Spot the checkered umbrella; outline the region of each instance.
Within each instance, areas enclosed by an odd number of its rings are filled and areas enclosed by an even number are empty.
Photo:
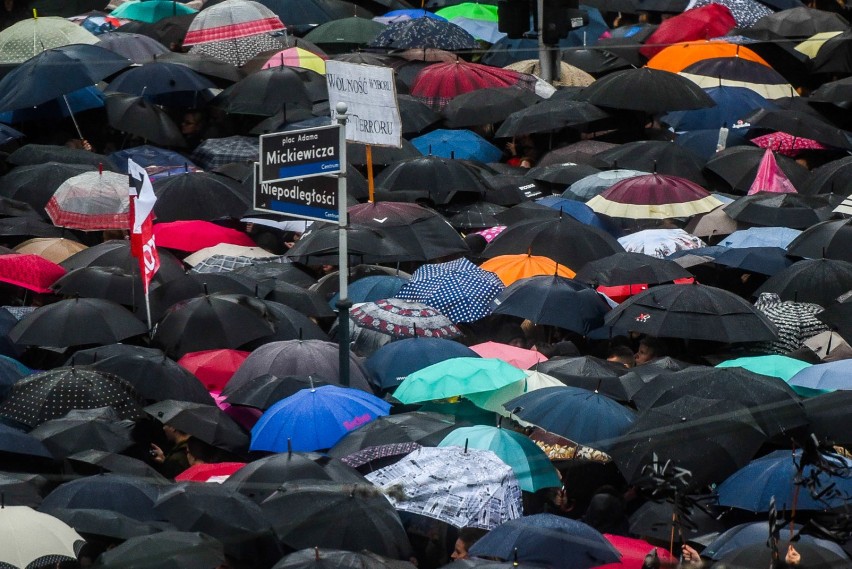
[[[228,255],[214,254],[197,263],[190,271],[192,273],[225,273],[233,271],[240,268],[266,263],[280,263],[289,262],[284,256],[273,256],[260,258],[242,255],[234,256]]]
[[[424,265],[414,272],[410,281],[404,285],[397,294],[397,298],[420,302],[436,308],[442,312],[454,322],[473,322],[491,314],[490,303],[505,287],[499,277],[492,272],[481,269],[466,259],[462,258],[449,262]]]
[[[108,171],[88,172],[72,177],[61,184],[49,201],[45,209],[56,226],[89,231],[94,230],[127,229],[129,221],[128,213],[129,209],[128,176]]]
[[[207,139],[198,146],[193,153],[192,160],[205,169],[210,170],[234,162],[251,162],[256,160],[259,154],[259,143],[257,138],[238,135],[224,138]]]

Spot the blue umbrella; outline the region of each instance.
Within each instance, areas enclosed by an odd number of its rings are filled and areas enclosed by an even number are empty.
[[[469,551],[471,556],[492,557],[524,563],[536,563],[556,568],[584,569],[608,563],[618,563],[621,557],[619,553],[601,533],[586,524],[572,519],[551,514],[535,514],[506,522],[491,531],[472,546]]]
[[[349,300],[354,303],[373,302],[382,299],[394,297],[404,285],[408,282],[408,278],[392,275],[372,275],[357,280],[349,285],[348,294]],[[336,292],[329,302],[329,305],[336,310],[336,304],[340,294]]]
[[[692,151],[703,158],[706,161],[713,157],[718,150],[719,133],[719,129],[701,129],[678,134],[674,142],[679,146]],[[741,130],[729,130],[726,140],[726,148],[735,146],[746,145],[750,143]]]
[[[746,546],[756,544],[764,544],[769,534],[769,522],[763,521],[737,525],[720,534],[700,552],[702,556],[717,560]],[[827,549],[841,556],[846,556],[842,547],[834,542],[798,532],[802,527],[796,526],[794,531],[798,533],[797,548],[799,543],[805,543]]]
[[[450,20],[450,22],[460,27],[477,39],[485,41],[492,44],[506,37],[505,33],[499,31],[498,26],[498,22],[493,22],[463,17],[457,17]]]
[[[31,370],[13,358],[5,356],[0,356],[0,398],[5,397],[13,385],[23,378],[31,374]]]
[[[603,220],[597,213],[584,203],[579,201],[556,195],[551,195],[534,200],[540,204],[549,207],[571,216],[578,221],[587,225],[593,226],[608,232],[615,237],[620,236],[620,232],[617,228]]]
[[[442,361],[458,357],[479,357],[473,350],[456,341],[439,338],[429,338],[413,337],[392,342],[381,347],[365,361],[365,366],[377,383],[384,389],[394,389],[410,374]]]
[[[576,442],[597,448],[605,441],[619,437],[629,430],[635,419],[634,413],[613,400],[599,393],[580,388],[566,386],[545,388],[526,393],[504,404],[505,408],[518,418]]]
[[[678,131],[689,131],[705,129],[716,129],[718,135],[718,129],[724,126],[729,127],[752,112],[764,108],[768,110],[779,108],[776,104],[769,101],[754,91],[742,87],[721,86],[703,89],[716,102],[715,106],[703,109],[684,111],[676,111],[665,114],[660,120]]]
[[[796,472],[795,460],[801,460],[801,449],[792,453],[788,450],[778,450],[753,461],[729,477],[717,489],[718,501],[721,506],[738,508],[755,512],[765,512],[769,510],[770,499],[774,496],[779,510],[792,508],[794,501],[794,493],[798,487],[794,483]],[[796,506],[797,510],[822,510],[829,508],[842,506],[845,502],[845,498],[827,495],[823,498],[824,502],[814,499],[806,488],[798,488]],[[833,483],[841,494],[849,495],[852,491],[852,478],[845,478],[819,473],[815,475],[823,488]],[[838,455],[830,455],[832,461],[847,469],[852,468],[852,460]],[[815,474],[813,466],[806,466],[802,475],[806,479]]]
[[[686,250],[677,251],[665,257],[667,260],[672,260],[689,255],[703,256],[710,257],[714,259],[729,250],[727,246],[713,245],[714,246],[709,246]]]
[[[127,173],[128,159],[132,159],[136,163],[144,168],[153,167],[159,167],[170,173],[184,173],[188,171],[198,171],[198,167],[186,157],[176,152],[151,145],[142,145],[136,147],[120,150],[108,155],[117,166],[120,173]],[[165,175],[165,173],[160,173],[158,177]]]
[[[312,389],[304,389],[276,403],[263,414],[252,429],[251,450],[282,452],[289,450],[298,451],[313,451],[330,448],[349,432],[379,416],[388,415],[390,404],[364,391],[332,385],[325,385]]]
[[[412,144],[424,155],[433,155],[442,157],[469,160],[477,160],[481,162],[497,162],[502,155],[502,151],[474,132],[464,129],[454,130],[438,129],[411,140]]]
[[[786,248],[801,232],[800,230],[783,227],[752,227],[747,229],[736,231],[723,240],[719,245],[726,247],[738,248],[747,247],[775,247]]]
[[[0,122],[15,124],[29,121],[58,118],[65,118],[83,111],[103,107],[105,98],[102,92],[94,86],[88,86],[42,103],[36,106],[0,113]]]
[[[763,275],[773,275],[778,272],[793,264],[794,260],[786,256],[786,250],[778,247],[742,247],[740,248],[731,248],[716,257],[714,263],[721,265]]]
[[[815,395],[824,392],[842,390],[852,390],[852,368],[848,360],[841,360],[832,362],[817,364],[801,370],[789,380],[789,385],[799,388],[805,388]]]
[[[429,18],[443,21],[447,21],[446,19],[430,11],[423,9],[400,9],[388,12],[380,16],[373,18],[376,21],[387,24],[394,22],[420,18]]]
[[[423,265],[414,272],[410,281],[400,289],[397,298],[424,303],[439,310],[455,323],[476,321],[491,313],[491,301],[505,288],[502,282],[496,274],[483,270],[466,259],[462,258],[450,262]]]

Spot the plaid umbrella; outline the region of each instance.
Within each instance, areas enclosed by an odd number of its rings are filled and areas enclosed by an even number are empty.
[[[588,201],[587,205],[595,212],[613,217],[636,219],[663,219],[677,217],[685,217],[708,212],[723,204],[697,184],[681,177],[657,174],[649,174],[633,177],[616,183],[608,189]]]
[[[801,302],[782,301],[776,293],[762,293],[755,304],[756,308],[766,315],[768,319],[774,323],[778,330],[778,339],[761,345],[763,351],[771,353],[784,354],[794,351],[801,347],[806,340],[824,331],[828,331],[828,327],[818,319],[816,315],[824,311],[823,307],[817,304]]]
[[[259,143],[257,138],[238,135],[224,138],[208,139],[197,146],[191,159],[205,169],[211,169],[235,162],[252,162],[256,160],[259,154]]]
[[[414,272],[410,281],[404,285],[397,294],[397,298],[420,302],[434,307],[442,312],[454,322],[473,322],[491,314],[490,302],[503,290],[504,285],[498,276],[475,265],[466,259],[462,258],[449,262],[423,265]]]
[[[247,0],[227,0],[204,9],[194,18],[187,32],[183,44],[189,46],[238,39],[285,29],[284,25],[276,14],[270,9],[259,3]]]
[[[350,310],[350,318],[359,326],[378,331],[399,338],[418,336],[437,338],[453,338],[461,335],[460,331],[447,316],[436,309],[421,303],[397,299],[384,299],[373,302],[364,303]]]
[[[517,86],[532,91],[535,87],[535,77],[514,71],[496,68],[485,65],[460,61],[450,63],[441,63],[430,65],[419,72],[411,87],[411,94],[436,110],[441,110],[450,100],[459,95],[480,89],[488,88]]]
[[[440,20],[426,17],[422,17],[392,23],[378,34],[370,44],[371,47],[402,49],[413,48],[437,48],[450,51],[473,49],[475,45],[475,38],[458,26],[442,19]]]
[[[127,229],[129,221],[128,214],[129,209],[128,176],[108,171],[101,172],[88,172],[72,177],[59,186],[45,208],[54,225],[73,229],[90,230]]]
[[[193,273],[205,274],[214,273],[228,273],[240,268],[266,263],[283,263],[290,262],[283,256],[273,256],[260,258],[247,256],[236,256],[215,254],[202,260],[188,272]]]
[[[50,293],[52,284],[67,272],[60,266],[37,255],[31,254],[9,254],[0,256],[0,281],[8,283],[41,293]]]

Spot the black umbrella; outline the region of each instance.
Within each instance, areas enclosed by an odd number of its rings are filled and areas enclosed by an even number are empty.
[[[249,437],[243,429],[229,416],[216,406],[194,404],[176,401],[166,401],[146,407],[146,411],[163,423],[192,436],[211,446],[239,455],[243,454],[248,449]],[[157,409],[161,409],[171,405],[175,408],[168,409],[161,414]]]
[[[834,12],[810,9],[802,6],[789,8],[763,17],[750,27],[754,29],[767,30],[785,37],[796,38],[807,38],[821,32],[844,31],[848,29],[848,23],[841,14]]]
[[[213,220],[225,217],[239,218],[252,206],[243,186],[223,176],[202,172],[195,172],[180,175],[163,177],[154,182],[154,190],[157,197],[154,212],[159,222],[200,219],[205,220]]]
[[[395,162],[411,158],[420,157],[421,153],[407,139],[401,139],[401,148],[373,146],[372,151],[372,160],[374,165],[386,166]],[[366,145],[353,142],[347,142],[346,149],[347,162],[357,166],[363,166],[367,164],[366,153]]]
[[[52,454],[42,442],[23,431],[6,424],[0,423],[0,459],[5,468],[11,471],[10,465],[18,464],[22,466],[36,460],[53,463],[54,458]],[[27,425],[21,423],[22,428]],[[26,456],[26,461],[22,460]]]
[[[483,199],[487,202],[507,207],[544,196],[543,185],[521,173],[515,174],[499,174],[482,177],[487,186],[487,190]]]
[[[797,188],[801,193],[808,194],[825,194],[832,193],[842,195],[847,195],[852,194],[852,176],[850,176],[850,168],[852,168],[852,156],[845,157],[833,160],[823,165],[813,169],[801,188]]]
[[[184,301],[206,294],[215,293],[254,295],[258,285],[251,278],[235,273],[188,273],[153,289],[150,294],[152,317],[158,321],[172,305]],[[252,265],[245,268],[266,267],[274,263],[259,265]],[[277,263],[273,264],[277,266],[291,266]]]
[[[724,206],[725,213],[733,219],[755,225],[774,227],[787,227],[795,229],[804,229],[828,218],[832,215],[831,211],[837,204],[830,201],[827,196],[820,195],[810,196],[795,194],[782,194],[770,192],[759,192],[754,194],[744,196]]]
[[[226,561],[222,544],[217,540],[203,533],[193,532],[164,531],[155,534],[132,537],[116,547],[102,554],[99,558],[99,564],[105,567],[133,567],[137,569],[207,569],[220,566]]]
[[[130,476],[134,478],[143,479],[158,484],[165,484],[170,481],[143,461],[129,456],[98,450],[89,449],[67,456],[64,461],[64,472],[87,476],[101,474],[108,472]]]
[[[230,83],[234,83],[242,79],[245,75],[240,69],[229,63],[210,56],[203,53],[185,53],[170,51],[165,52],[152,58],[157,61],[182,65],[202,75],[215,79],[220,79]]]
[[[4,505],[17,506],[28,506],[35,509],[41,504],[42,500],[40,490],[48,481],[42,477],[34,474],[21,474],[6,472],[0,472],[0,493],[2,493]]]
[[[261,508],[272,523],[278,538],[287,546],[296,549],[311,547],[343,549],[353,551],[368,550],[378,554],[397,559],[407,559],[410,554],[410,545],[398,515],[388,499],[375,487],[368,485],[343,485],[333,482],[312,481],[303,483],[285,483],[261,504]]]
[[[266,69],[252,74],[224,90],[216,98],[212,103],[232,114],[244,114],[262,116],[271,116],[283,110],[286,116],[289,111],[297,108],[310,109],[313,99],[305,84],[317,73],[310,70],[285,66]]]
[[[606,74],[613,71],[625,69],[633,66],[625,59],[606,49],[588,48],[577,46],[561,50],[561,60],[584,71],[593,75],[599,75]]]
[[[63,237],[67,231],[33,217],[8,217],[0,219],[0,236],[9,237],[39,237],[50,238]]]
[[[609,234],[599,229],[582,223],[567,215],[554,219],[524,221],[510,227],[503,231],[488,245],[483,253],[484,257],[491,258],[501,255],[526,253],[548,257],[556,262],[573,270],[579,270],[588,262],[599,259],[623,250],[620,244]],[[571,247],[565,247],[564,243],[571,243]]]
[[[67,297],[80,296],[86,298],[97,298],[111,301],[126,306],[141,306],[144,302],[142,285],[138,278],[116,267],[94,266],[92,267],[84,267],[71,271],[58,279],[51,287],[56,293]]]
[[[598,153],[596,157],[608,163],[612,168],[627,169],[677,176],[688,179],[700,185],[707,185],[701,172],[704,162],[703,158],[691,151],[670,142],[647,140],[641,140],[623,144],[608,150]]]
[[[512,113],[519,111],[541,99],[531,91],[514,87],[478,89],[454,97],[441,111],[445,124],[450,128],[462,128],[501,122]]]
[[[63,164],[101,166],[105,169],[113,171],[119,171],[111,160],[106,156],[80,149],[70,148],[60,145],[27,144],[10,153],[7,159],[7,163],[19,166],[43,164],[47,162],[55,162]]]
[[[280,487],[283,483],[298,481],[329,481],[339,485],[348,484],[362,484],[367,481],[355,470],[336,459],[316,453],[288,452],[275,454],[249,463],[233,474],[222,484],[226,487],[232,488],[243,494],[258,504],[262,502]]]
[[[273,279],[259,282],[261,289],[269,290],[263,298],[284,305],[310,317],[323,318],[331,317],[335,315],[325,298],[316,292],[308,290],[294,284]]]
[[[772,276],[756,291],[756,295],[766,292],[778,294],[784,300],[815,303],[824,306],[830,304],[833,300],[852,289],[852,262],[827,259],[810,259],[797,262]]]
[[[328,336],[315,322],[302,313],[286,305],[269,300],[263,301],[266,306],[273,321],[275,332],[248,343],[244,347],[249,350],[259,345],[272,342],[291,340],[297,339],[302,340],[327,340]]]
[[[798,397],[792,389],[781,379],[753,373],[741,368],[705,368],[697,367],[659,375],[634,395],[633,400],[641,411],[667,404],[687,395],[707,399],[716,399],[739,403],[747,407],[760,428],[771,437],[807,424],[807,419]]]
[[[416,443],[427,446],[436,446],[450,432],[465,424],[459,423],[455,417],[439,413],[415,411],[380,417],[368,424],[348,434],[329,450],[329,455],[335,457],[342,458],[368,448],[384,445],[404,443]]]
[[[52,161],[50,162],[17,166],[0,178],[0,186],[3,196],[20,200],[30,205],[38,212],[43,212],[45,206],[57,189],[65,180],[82,173],[96,170],[97,166],[86,164],[69,164]],[[38,235],[42,236],[53,236],[51,235]]]
[[[16,344],[58,347],[65,347],[92,344],[112,344],[127,338],[144,334],[147,330],[146,326],[124,307],[111,301],[94,298],[74,298],[41,307],[26,316],[10,331],[9,336]]]
[[[765,153],[765,149],[749,146],[732,146],[714,154],[704,165],[705,170],[708,174],[708,180],[718,183],[722,191],[729,191],[741,194],[747,193],[755,179],[759,167]],[[779,167],[796,188],[801,188],[808,176],[808,170],[791,158],[775,152],[774,157]]]
[[[216,87],[214,83],[183,65],[154,61],[124,72],[111,81],[105,91],[107,93],[123,93],[131,95],[141,96],[150,101],[157,104],[195,108],[208,101],[210,97],[208,90]]]
[[[119,351],[109,346],[78,351],[69,359],[66,365],[88,365],[93,369],[116,375],[129,382],[144,400],[151,402],[171,399],[211,405],[216,404],[200,381],[191,373],[157,349],[134,346],[115,345],[125,348]]]
[[[41,509],[47,513],[56,508],[71,508],[104,509],[114,511],[140,521],[152,521],[162,519],[152,508],[159,494],[159,486],[147,480],[125,475],[108,473],[95,476],[90,476],[69,481],[62,484],[45,497]]]
[[[628,369],[619,362],[612,362],[589,356],[580,356],[578,357],[561,357],[553,358],[536,366],[537,371],[554,377],[569,386],[577,387],[591,391],[597,391],[619,401],[629,401],[631,393],[627,383],[620,378],[627,373]]]
[[[165,353],[179,357],[188,352],[222,348],[236,348],[248,342],[272,334],[276,331],[274,320],[267,307],[262,301],[245,295],[214,293],[195,298],[175,306],[167,312],[157,326],[153,341],[164,348]]]
[[[436,156],[423,156],[399,161],[391,164],[376,177],[376,193],[380,199],[391,201],[405,201],[428,200],[437,205],[445,205],[461,193],[470,197],[483,196],[486,192],[485,186],[470,168],[457,161]]]
[[[112,93],[106,97],[105,104],[109,125],[119,131],[134,135],[158,145],[169,146],[186,147],[186,142],[179,128],[167,113],[159,106],[151,103],[141,96],[122,93]]]
[[[88,248],[73,255],[60,264],[68,271],[83,267],[97,266],[117,267],[138,277],[139,273],[139,264],[137,259],[131,255],[129,242],[125,240],[111,240]],[[168,251],[161,248],[158,252],[160,259],[160,267],[153,279],[162,283],[179,277],[184,274],[181,263]]]
[[[270,279],[295,285],[303,288],[307,288],[316,283],[316,279],[294,264],[286,263],[267,263],[252,265],[235,269],[232,274],[247,277],[256,281],[265,281]],[[230,273],[225,274],[227,277]]]
[[[658,501],[648,501],[641,505],[629,518],[629,529],[631,534],[645,536],[667,543],[673,534],[676,536],[676,541],[680,541],[678,533],[682,532],[684,541],[690,541],[714,533],[718,534],[726,529],[725,525],[712,514],[697,508],[693,508],[689,516],[689,525],[685,527],[683,521],[676,521],[677,519],[673,514],[673,504],[664,500]]]
[[[351,264],[418,260],[419,256],[379,229],[350,223],[345,229],[348,236],[348,251]],[[326,225],[321,227],[312,226],[286,254],[289,259],[306,264],[336,264],[338,260],[339,235],[337,225]]]
[[[496,226],[500,224],[495,215],[505,211],[507,208],[499,205],[487,202],[477,202],[477,203],[453,209],[447,212],[448,217],[447,220],[455,229],[466,232],[472,229],[482,229]]]
[[[849,246],[852,241],[852,219],[825,221],[808,228],[787,246],[787,252],[793,256],[812,258],[824,258],[852,262],[852,250]]]
[[[122,452],[134,444],[132,433],[135,422],[130,420],[121,420],[110,407],[90,410],[72,410],[63,417],[58,417],[42,423],[29,433],[41,441],[57,457],[65,457],[80,451],[91,449],[109,452]]]
[[[0,99],[0,111],[10,111],[33,107],[93,84],[131,65],[130,61],[106,49],[91,45],[81,44],[74,44],[43,51],[17,67],[0,80],[0,93],[4,94]]]
[[[32,375],[17,383],[0,405],[0,415],[33,427],[52,419],[63,416],[73,409],[87,409],[110,407],[123,419],[135,419],[143,417],[138,395],[129,383],[116,376],[83,368],[67,367],[60,367]]]
[[[402,127],[402,134],[407,135],[413,135],[421,132],[425,129],[441,120],[442,117],[421,101],[409,95],[397,95],[397,101],[399,108]]]
[[[246,406],[266,410],[277,402],[304,389],[326,385],[333,382],[329,382],[307,376],[292,376],[278,377],[270,374],[266,374],[252,379],[237,388],[223,390],[222,394],[226,396],[228,404]]]
[[[620,330],[633,331],[659,337],[698,339],[729,343],[738,342],[771,341],[777,337],[777,329],[766,317],[745,300],[726,290],[696,283],[680,285],[676,284],[655,286],[631,297],[610,312],[605,319],[606,325]]]
[[[645,67],[614,72],[597,80],[579,93],[579,98],[595,105],[617,109],[642,111],[653,114],[667,111],[696,109],[710,107],[716,104],[698,85],[675,73]]]
[[[154,509],[181,531],[198,531],[218,539],[224,546],[225,553],[236,561],[257,566],[267,566],[281,557],[281,551],[274,538],[272,528],[257,504],[230,487],[218,484],[200,484],[192,482],[178,483],[160,494]]]
[[[656,459],[661,465],[671,460],[674,466],[691,471],[690,486],[697,489],[710,483],[719,483],[750,461],[767,437],[757,424],[748,408],[735,402],[716,399],[707,399],[686,395],[664,405],[656,406],[640,414],[630,430],[606,449],[628,482],[635,482],[643,476],[643,468],[652,464]]]
[[[804,399],[803,404],[809,423],[809,427],[817,436],[819,440],[828,440],[845,447],[852,443],[852,432],[847,428],[850,418],[850,403],[852,403],[852,391],[844,390],[840,390]]]
[[[402,561],[383,557],[369,551],[355,552],[331,549],[308,548],[285,555],[272,569],[411,569],[415,567],[408,561]]]
[[[108,510],[100,509],[72,508],[74,509],[55,508],[51,510],[50,515],[60,519],[80,533],[96,536],[111,538],[122,541],[135,537],[144,536],[172,529],[172,525],[164,522],[142,522],[122,514]]]
[[[852,138],[843,130],[821,119],[816,115],[794,110],[781,109],[775,110],[760,109],[742,119],[744,123],[749,125],[749,129],[765,129],[787,133],[793,136],[811,139],[826,145],[844,149],[852,149]]]
[[[492,314],[506,314],[530,320],[535,324],[550,325],[576,332],[583,335],[602,326],[604,317],[609,310],[609,306],[599,294],[585,284],[557,275],[551,276],[536,276],[518,280],[502,291],[493,301]]]
[[[718,255],[712,262],[718,265],[740,270],[745,272],[766,275],[773,275],[793,264],[794,260],[787,256],[787,250],[777,247],[745,247],[741,248],[732,248]]]
[[[678,279],[692,277],[690,273],[672,261],[649,256],[642,253],[626,252],[620,252],[607,257],[587,264],[577,272],[575,279],[596,286],[600,284],[610,286],[635,284],[639,283],[654,284],[669,282]]]
[[[852,295],[849,291],[837,298],[835,302],[828,303],[826,310],[817,313],[816,318],[830,327],[830,329],[836,331],[846,340],[852,342]]]
[[[583,178],[601,172],[598,168],[584,164],[566,162],[557,164],[543,165],[532,167],[526,176],[540,182],[544,182],[556,186],[560,186],[557,191],[561,191],[566,187]]]
[[[43,215],[38,212],[29,204],[25,202],[6,197],[0,196],[0,216],[5,217],[19,217],[23,218],[30,217],[37,219]]]
[[[771,559],[772,551],[765,541],[745,545],[734,549],[718,558],[713,567],[735,567],[745,569],[761,569],[767,566],[767,561]],[[803,560],[807,559],[807,567],[815,569],[835,569],[847,566],[850,562],[850,558],[841,552],[822,547],[816,543],[798,541],[793,545]]]
[[[378,229],[407,249],[418,254],[421,262],[460,253],[466,253],[469,249],[464,241],[443,216],[431,209],[415,204],[392,202],[372,202],[349,207],[349,222]]]
[[[593,104],[585,101],[557,100],[545,100],[512,113],[504,121],[495,134],[496,137],[509,137],[541,132],[547,132],[559,130],[563,128],[576,128],[585,127],[595,122],[608,118],[610,115]]]
[[[97,46],[113,52],[135,63],[140,64],[153,61],[155,57],[169,52],[169,48],[154,39],[144,35],[125,32],[107,32],[99,35]]]

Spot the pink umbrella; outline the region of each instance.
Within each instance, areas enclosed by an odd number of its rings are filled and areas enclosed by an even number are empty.
[[[257,245],[246,234],[236,230],[220,226],[210,222],[197,220],[156,223],[153,229],[157,246],[175,249],[180,251],[193,252],[224,243],[252,247]]]
[[[618,535],[608,534],[603,534],[606,539],[621,553],[623,559],[618,563],[612,563],[598,566],[596,569],[642,569],[645,558],[651,552],[656,549],[658,555],[662,566],[668,566],[677,562],[677,559],[673,558],[667,550],[657,547],[643,540],[630,538]]]
[[[52,293],[50,286],[58,279],[66,274],[66,270],[59,265],[33,254],[9,254],[0,256],[0,281],[15,285],[39,293]]]
[[[778,152],[784,155],[793,157],[805,150],[824,150],[829,148],[817,141],[812,139],[794,136],[785,132],[778,131],[753,138],[751,142],[760,147]]]
[[[767,149],[762,158],[755,178],[748,192],[748,196],[761,192],[786,193],[798,193],[792,183],[777,164],[772,150]]]
[[[219,483],[223,482],[235,472],[242,468],[247,463],[239,462],[225,462],[221,463],[201,463],[193,465],[175,477],[175,481],[214,482]]]
[[[248,356],[250,352],[231,349],[216,349],[188,353],[181,357],[177,363],[195,375],[205,386],[210,391],[222,391],[235,372]]]
[[[508,226],[496,226],[474,233],[480,235],[489,243],[503,231]]]
[[[511,345],[491,341],[479,344],[469,347],[480,356],[484,358],[495,358],[521,369],[528,369],[540,363],[549,360],[546,356],[536,351],[517,347]]]
[[[245,429],[250,431],[262,414],[262,410],[249,407],[231,405],[226,402],[226,397],[221,395],[217,390],[209,392],[216,402],[217,406],[227,415]]]

